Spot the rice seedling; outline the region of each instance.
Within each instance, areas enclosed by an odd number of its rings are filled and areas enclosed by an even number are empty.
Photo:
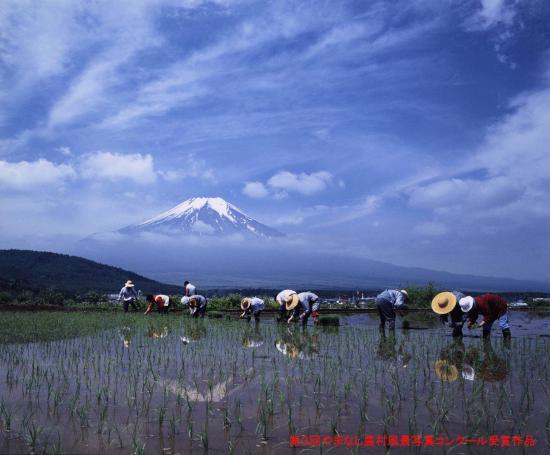
[[[243,344],[243,324],[225,318],[197,321],[176,315],[164,317],[160,327],[135,315],[113,315],[108,324],[98,324],[93,315],[59,315],[55,318],[61,337],[44,334],[44,340],[32,333],[18,334],[18,343],[0,343],[0,417],[0,442],[24,439],[37,453],[46,449],[58,453],[65,447],[83,448],[81,440],[91,426],[99,441],[125,452],[156,451],[167,431],[174,452],[188,452],[195,449],[234,453],[255,453],[258,445],[266,448],[266,454],[288,444],[289,436],[303,431],[325,435],[404,434],[430,433],[483,435],[531,432],[545,442],[550,421],[548,407],[550,366],[536,359],[547,358],[550,353],[550,340],[533,338],[516,339],[509,348],[494,340],[490,349],[474,338],[455,345],[437,330],[399,332],[393,337],[381,338],[376,328],[342,325],[337,331],[314,326],[302,331],[279,327],[266,321],[251,333],[264,343],[251,347]],[[25,314],[10,315],[17,327],[38,327],[36,320]],[[53,322],[48,315],[43,322],[51,331]],[[161,336],[148,336],[152,326]],[[152,437],[150,428],[158,427],[158,434]],[[474,378],[465,374],[475,370]],[[85,327],[80,337],[77,329]]]

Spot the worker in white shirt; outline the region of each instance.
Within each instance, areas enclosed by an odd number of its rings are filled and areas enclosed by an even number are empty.
[[[240,319],[245,318],[249,321],[251,320],[251,316],[254,316],[256,322],[259,322],[261,313],[264,309],[264,302],[262,299],[255,297],[252,298],[246,297],[241,300],[241,308],[244,312],[240,315]]]
[[[129,305],[131,305],[135,311],[138,311],[135,301],[138,299],[138,295],[134,288],[134,283],[130,280],[128,280],[120,291],[118,300],[123,302],[124,312],[128,312]]]
[[[287,311],[286,307],[287,303],[291,302],[295,295],[297,300],[297,294],[294,290],[287,289],[278,293],[275,299],[279,306],[279,316],[277,320],[279,322],[284,322],[287,318]]]

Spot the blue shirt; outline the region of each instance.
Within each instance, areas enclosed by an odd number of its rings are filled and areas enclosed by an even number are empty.
[[[315,294],[311,292],[303,292],[299,294],[298,293],[299,300],[301,305],[304,310],[308,312],[311,311],[311,305],[315,303],[318,299],[319,297]]]
[[[259,298],[255,297],[250,299],[250,308],[249,306],[250,312],[251,310],[253,314],[256,314],[264,310],[264,301]]]
[[[392,303],[393,307],[395,308],[399,307],[405,303],[405,295],[401,292],[399,290],[395,290],[387,289],[377,296],[377,299],[383,299]]]
[[[124,301],[128,301],[133,299],[137,299],[138,297],[134,287],[123,287],[120,292],[119,295],[119,300],[123,299]]]

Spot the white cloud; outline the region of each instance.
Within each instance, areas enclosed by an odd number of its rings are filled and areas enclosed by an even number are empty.
[[[251,182],[247,182],[244,187],[242,191],[247,196],[254,198],[263,198],[269,195],[269,191],[263,183],[256,181]]]
[[[483,210],[510,204],[522,196],[525,190],[524,186],[519,182],[515,182],[506,177],[497,177],[484,180],[464,179],[455,178],[436,182],[428,185],[418,187],[411,191],[409,202],[413,207],[449,210],[461,209],[472,210]]]
[[[480,8],[470,20],[469,26],[475,28],[488,29],[500,23],[501,24],[511,25],[516,15],[516,12],[514,8],[515,2],[503,0],[480,0]]]
[[[295,192],[307,195],[311,195],[325,190],[333,181],[333,177],[331,173],[324,171],[315,172],[310,174],[304,173],[297,174],[287,171],[281,171],[270,178],[267,183],[270,188],[277,190],[281,190],[287,192]]]
[[[294,173],[287,171],[280,171],[274,175],[265,183],[257,181],[250,181],[246,183],[242,191],[245,195],[255,198],[263,198],[270,195],[274,199],[279,200],[287,198],[290,193],[297,193],[309,196],[320,192],[326,189],[334,183],[334,178],[332,174],[326,171],[322,171],[310,173]],[[344,187],[343,182],[341,181],[336,183],[340,188]]]
[[[154,168],[153,157],[148,154],[143,155],[138,153],[132,154],[125,154],[106,152],[95,152],[84,157],[82,163],[82,172],[85,177],[90,178],[97,178],[111,180],[130,180],[141,183],[153,183],[156,179],[156,174]]]
[[[9,162],[0,160],[0,186],[5,188],[21,190],[27,190],[36,187],[52,185],[60,185],[66,180],[75,176],[75,172],[71,165],[63,164],[56,164],[43,158],[32,162],[25,161],[15,162]]]

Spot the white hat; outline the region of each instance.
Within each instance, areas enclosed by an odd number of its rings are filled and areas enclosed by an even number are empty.
[[[189,297],[185,296],[181,298],[181,304],[185,305],[189,305],[190,300]]]
[[[473,367],[469,365],[465,364],[463,366],[462,373],[462,377],[466,380],[473,381],[475,378],[475,371]]]
[[[129,280],[125,283],[125,287],[134,287],[134,283],[130,280]]]
[[[459,301],[459,307],[460,305],[462,311],[466,313],[470,311],[472,308],[474,304],[474,298],[470,296],[462,297]]]
[[[404,289],[403,289],[399,291],[407,297],[408,297],[408,292]]]

